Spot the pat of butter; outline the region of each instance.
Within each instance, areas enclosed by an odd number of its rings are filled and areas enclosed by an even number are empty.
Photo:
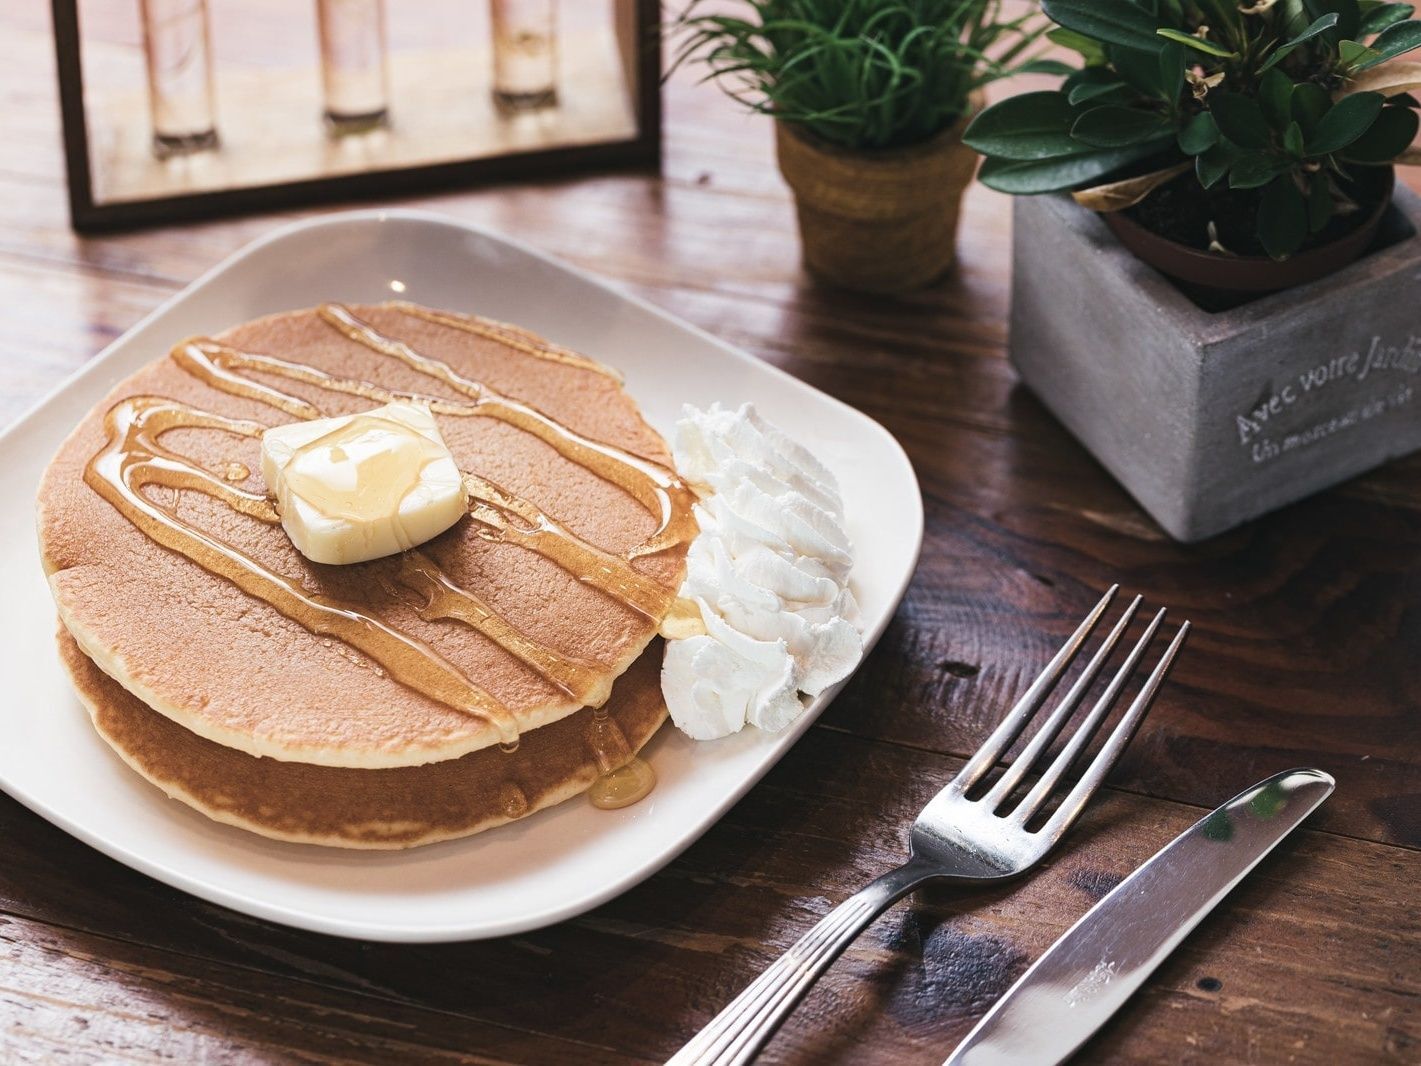
[[[455,524],[466,512],[467,503],[462,476],[428,408],[410,402],[394,402],[367,412],[269,428],[262,436],[262,475],[275,498],[283,527],[298,550],[314,562],[330,564],[355,563],[398,553],[431,539]]]

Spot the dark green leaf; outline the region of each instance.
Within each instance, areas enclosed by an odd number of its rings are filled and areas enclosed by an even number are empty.
[[[1159,52],[1159,66],[1162,94],[1169,103],[1172,109],[1176,107],[1183,89],[1185,80],[1185,51],[1179,44],[1169,43]]]
[[[1223,178],[1232,164],[1235,157],[1231,149],[1221,141],[1196,158],[1196,174],[1201,184],[1206,188],[1210,188]]]
[[[1047,32],[1046,37],[1060,46],[1076,52],[1081,55],[1088,64],[1096,65],[1105,63],[1105,50],[1099,41],[1063,27],[1058,27]]]
[[[1206,54],[1217,57],[1234,58],[1238,53],[1216,43],[1179,30],[1160,28],[1155,31],[1158,36]]]
[[[1305,141],[1301,126],[1294,120],[1288,124],[1283,139],[1285,150],[1295,159],[1302,159],[1305,153]]]
[[[1421,46],[1421,22],[1409,21],[1393,25],[1379,34],[1371,44],[1371,51],[1375,54],[1366,58],[1352,67],[1356,71],[1361,71],[1417,48]]]
[[[1335,27],[1327,32],[1328,39],[1335,43],[1343,39],[1355,39],[1360,23],[1360,9],[1356,0],[1304,0],[1304,7],[1311,18],[1316,19],[1331,13],[1338,15]]]
[[[1284,43],[1284,47],[1295,47],[1339,25],[1339,16],[1337,12],[1331,12],[1319,16],[1305,28],[1290,38]]]
[[[1266,73],[1259,82],[1258,103],[1268,124],[1275,130],[1280,130],[1286,127],[1291,118],[1290,103],[1293,86],[1292,80],[1280,71],[1275,69]]]
[[[1156,52],[1162,43],[1155,35],[1155,20],[1146,11],[1127,0],[1043,0],[1042,9],[1049,18],[1061,26],[1093,39],[1151,53]]]
[[[1075,70],[1065,77],[1059,87],[1059,91],[1068,93],[1077,86],[1087,84],[1114,84],[1120,81],[1119,77],[1111,70],[1104,66],[1086,66]]]
[[[963,136],[964,144],[987,156],[1019,160],[1051,158],[1090,151],[1090,147],[1072,140],[1069,131],[1074,114],[1067,100],[1059,92],[1043,91],[1009,97],[986,109],[971,122]]]
[[[1218,127],[1223,136],[1241,148],[1260,149],[1268,145],[1269,129],[1257,100],[1238,93],[1217,89],[1210,94],[1208,102]]]
[[[1329,109],[1318,122],[1307,143],[1307,151],[1310,156],[1321,156],[1336,152],[1354,142],[1368,130],[1376,120],[1384,105],[1384,99],[1379,93],[1361,92],[1344,97]]]
[[[1107,105],[1093,108],[1084,112],[1071,128],[1071,137],[1094,147],[1111,148],[1137,144],[1157,137],[1168,130],[1170,124],[1164,117],[1156,113]]]
[[[1073,106],[1086,101],[1108,97],[1114,103],[1131,103],[1137,96],[1122,80],[1116,72],[1103,65],[1079,69],[1064,80],[1059,91],[1064,92]]]
[[[1384,164],[1392,161],[1414,141],[1421,121],[1416,112],[1404,107],[1388,106],[1383,109],[1369,129],[1347,147],[1344,156],[1347,161],[1366,164]]]
[[[1309,230],[1314,233],[1319,232],[1327,223],[1332,216],[1333,206],[1329,176],[1325,170],[1320,170],[1311,175],[1307,205]]]
[[[1257,222],[1259,239],[1270,256],[1275,259],[1285,259],[1299,248],[1308,235],[1308,211],[1302,196],[1289,175],[1283,175],[1268,183],[1261,196]]]
[[[1281,34],[1295,34],[1305,27],[1311,19],[1307,14],[1302,0],[1279,0],[1273,10],[1274,21]]]
[[[1248,152],[1236,159],[1229,171],[1229,184],[1231,188],[1240,189],[1256,188],[1267,184],[1291,166],[1286,159],[1260,152]]]
[[[1331,13],[1318,18],[1305,29],[1278,47],[1269,57],[1260,69],[1260,74],[1269,71],[1280,61],[1302,44],[1335,26],[1338,21],[1337,13]]]
[[[988,187],[1008,194],[1021,195],[1054,192],[1092,184],[1110,173],[1168,147],[1169,139],[1160,140],[1125,148],[1107,149],[1061,158],[1029,161],[996,159],[986,159],[979,172],[979,180]]]
[[[1108,50],[1110,61],[1119,75],[1129,84],[1146,95],[1161,99],[1169,99],[1162,77],[1158,54],[1111,46]]]
[[[1156,21],[1177,24],[1182,23],[1184,16],[1181,0],[1157,0],[1156,9]]]
[[[1291,107],[1292,117],[1299,122],[1306,137],[1311,135],[1321,118],[1332,106],[1329,94],[1319,86],[1313,83],[1302,83],[1295,86],[1291,99]]]
[[[1362,36],[1378,33],[1390,26],[1409,19],[1414,11],[1413,5],[1404,3],[1381,3],[1362,16],[1357,35]]]
[[[1178,144],[1181,151],[1188,155],[1199,156],[1215,145],[1219,136],[1218,128],[1212,116],[1207,112],[1200,112],[1192,117],[1178,134]]]
[[[1379,54],[1363,44],[1350,40],[1343,40],[1338,47],[1339,60],[1342,67],[1354,69],[1361,69]]]
[[[1073,106],[1109,98],[1111,102],[1125,104],[1136,98],[1135,92],[1123,83],[1118,81],[1106,83],[1090,83],[1077,85],[1068,92],[1067,100]]]
[[[1066,76],[1078,69],[1060,61],[1048,59],[1034,59],[1021,64],[1014,69],[1016,73],[1025,73]]]

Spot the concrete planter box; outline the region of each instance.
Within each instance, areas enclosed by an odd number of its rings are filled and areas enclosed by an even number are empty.
[[[1022,197],[1015,199],[1010,358],[1026,383],[1171,536],[1187,542],[1208,537],[1421,447],[1421,200],[1398,184],[1394,205],[1383,222],[1381,241],[1392,242],[1326,279],[1220,312],[1203,311],[1170,282],[1121,247],[1098,218],[1066,197]]]

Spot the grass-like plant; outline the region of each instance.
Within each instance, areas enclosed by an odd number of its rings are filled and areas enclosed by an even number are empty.
[[[1390,163],[1406,152],[1418,130],[1417,101],[1408,92],[1421,87],[1421,63],[1391,61],[1421,44],[1421,27],[1410,4],[1362,0],[1043,0],[1042,9],[1058,26],[1048,36],[1085,58],[1055,91],[1026,93],[1002,102],[978,115],[963,139],[987,157],[979,176],[986,185],[1013,194],[1090,189],[1076,198],[1104,211],[1132,207],[1165,183],[1194,181],[1192,195],[1237,218],[1243,208],[1255,221],[1248,239],[1279,260],[1337,230],[1334,220],[1357,210],[1366,170]]]
[[[856,150],[890,149],[923,142],[953,124],[968,111],[973,93],[987,83],[1022,70],[1063,73],[1069,70],[1057,62],[1028,55],[1046,25],[1032,12],[1006,18],[1000,0],[745,0],[707,12],[703,0],[693,0],[673,22],[672,33],[678,38],[671,69],[697,59],[709,68],[707,76],[750,109],[804,128],[825,141]]]

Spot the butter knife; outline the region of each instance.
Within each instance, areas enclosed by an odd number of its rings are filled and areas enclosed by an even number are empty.
[[[1049,1066],[1067,1059],[1139,988],[1149,975],[1244,876],[1333,792],[1335,780],[1317,769],[1296,769],[1271,777],[1240,794],[1186,830],[1116,887],[1053,944],[1000,999],[945,1062],[944,1066]]]

